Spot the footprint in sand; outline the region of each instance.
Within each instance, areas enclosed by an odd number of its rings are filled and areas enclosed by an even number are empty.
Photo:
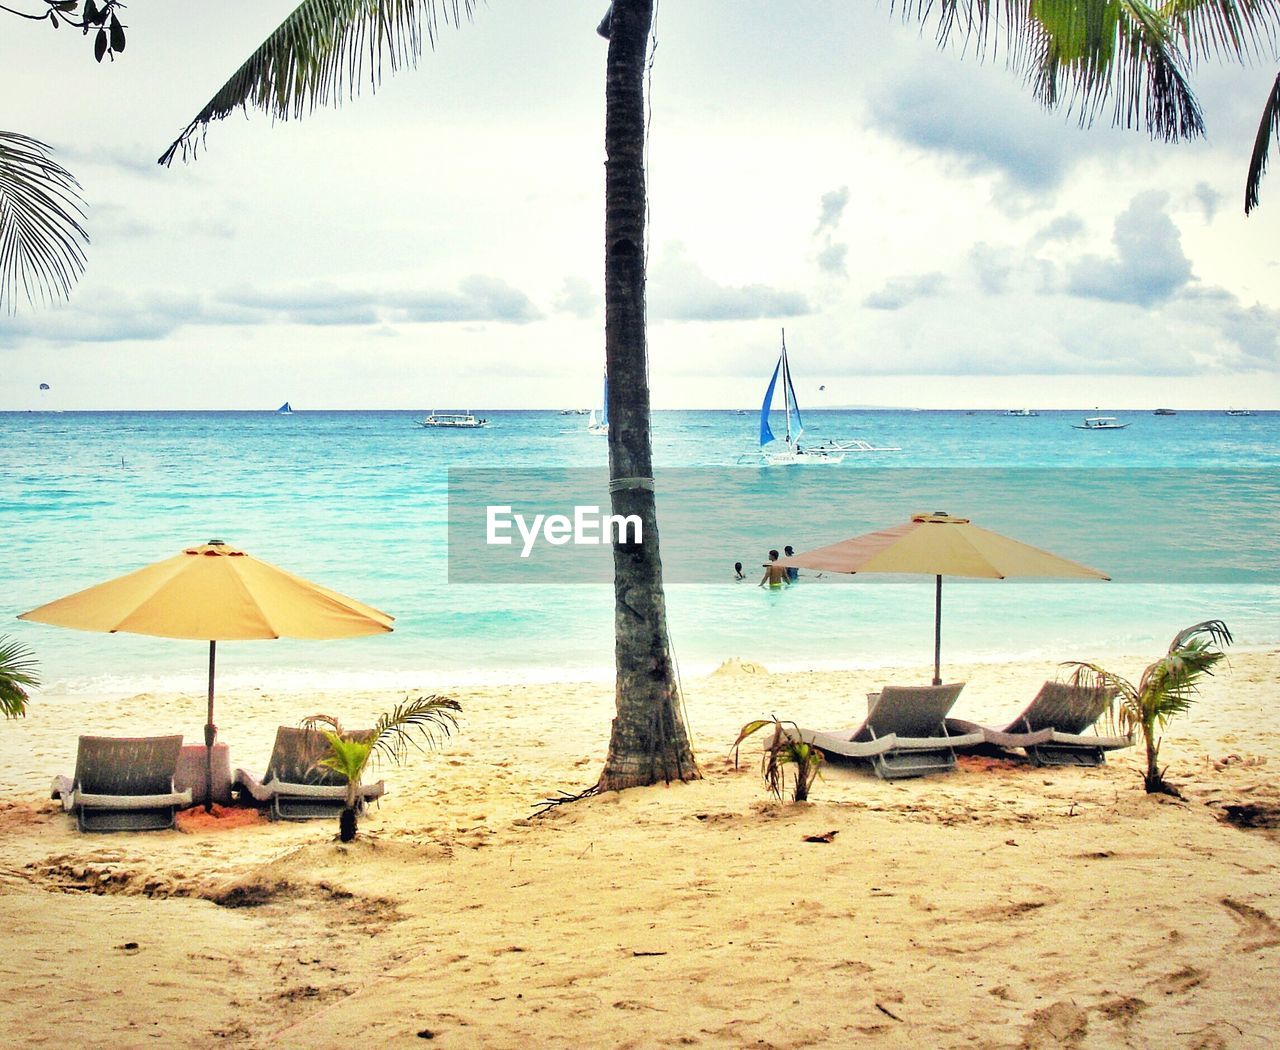
[[[1208,975],[1203,971],[1190,966],[1183,966],[1160,979],[1155,982],[1155,987],[1166,995],[1173,995],[1187,992],[1201,984]]]
[[[1024,1027],[1021,1045],[1022,1050],[1035,1050],[1082,1045],[1087,1034],[1088,1026],[1087,1013],[1070,1002],[1060,1001],[1034,1012],[1029,1023]]]
[[[1255,951],[1280,945],[1280,925],[1265,912],[1254,906],[1229,898],[1222,898],[1221,903],[1240,924],[1240,936],[1247,942],[1243,947],[1244,951]]]
[[[1138,997],[1120,997],[1103,1003],[1098,1006],[1098,1012],[1107,1019],[1125,1024],[1131,1024],[1140,1013],[1148,1009],[1150,1004]]]

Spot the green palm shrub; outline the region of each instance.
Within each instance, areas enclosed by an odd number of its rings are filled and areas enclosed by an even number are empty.
[[[807,801],[810,788],[818,776],[824,756],[818,748],[799,739],[799,727],[793,722],[784,722],[775,718],[752,721],[743,727],[733,745],[736,766],[739,745],[748,737],[763,728],[773,726],[773,733],[762,754],[762,776],[770,792],[781,802],[785,787],[787,767],[794,767],[793,800],[797,802]],[[795,732],[788,732],[787,725]]]
[[[0,635],[0,713],[6,718],[24,717],[29,697],[25,689],[38,687],[40,683],[36,670],[36,660],[30,650],[15,640]]]
[[[1070,661],[1063,666],[1075,667],[1070,684],[1090,688],[1104,688],[1115,692],[1111,715],[1123,732],[1141,731],[1146,751],[1145,790],[1149,793],[1161,793],[1180,797],[1178,791],[1166,782],[1158,761],[1161,733],[1173,719],[1189,709],[1204,677],[1212,675],[1212,668],[1226,656],[1222,649],[1233,641],[1225,622],[1215,619],[1201,622],[1182,630],[1174,637],[1165,655],[1147,667],[1136,686],[1125,678],[1093,663]]]
[[[412,748],[423,751],[436,745],[440,737],[448,737],[457,725],[457,713],[461,711],[460,703],[452,698],[433,695],[409,700],[380,715],[371,733],[355,735],[345,733],[336,717],[322,714],[305,719],[302,724],[306,728],[319,730],[324,733],[332,751],[317,763],[345,778],[347,785],[346,802],[339,819],[339,837],[342,842],[352,841],[357,835],[357,813],[363,776],[371,759],[377,762],[386,759],[399,766],[407,759]]]

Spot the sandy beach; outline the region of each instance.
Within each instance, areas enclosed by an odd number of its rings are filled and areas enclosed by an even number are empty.
[[[389,791],[349,846],[336,842],[336,822],[224,824],[145,834],[83,835],[47,796],[50,776],[73,770],[77,734],[180,732],[199,742],[202,696],[37,696],[26,720],[2,724],[0,915],[8,937],[0,1022],[26,1046],[416,1046],[487,1047],[1000,1046],[1265,1047],[1280,1043],[1274,980],[1280,965],[1280,833],[1239,823],[1280,818],[1280,730],[1274,719],[1280,652],[1235,652],[1189,715],[1171,727],[1162,754],[1186,801],[1143,794],[1138,748],[1115,755],[1104,769],[1048,769],[970,758],[952,775],[890,784],[829,763],[807,804],[775,803],[759,778],[758,742],[748,742],[735,769],[729,747],[743,722],[773,713],[815,728],[857,725],[869,689],[928,681],[928,669],[773,674],[746,663],[685,683],[686,706],[705,780],[585,799],[533,818],[540,800],[591,785],[602,763],[614,698],[607,682],[449,689],[446,682],[408,681],[395,694],[323,695],[244,691],[219,697],[218,720],[234,765],[262,771],[277,726],[323,710],[357,726],[404,695],[446,691],[464,705],[460,730],[437,751],[382,770]],[[947,679],[968,682],[954,713],[988,723],[1005,723],[1057,669],[1048,662],[948,667]],[[1146,661],[1135,657],[1114,666],[1135,675]]]

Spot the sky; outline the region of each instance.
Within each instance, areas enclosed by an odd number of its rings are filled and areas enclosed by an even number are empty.
[[[1243,178],[1262,107],[1279,63],[1200,66],[1192,79],[1209,127],[1205,140],[1172,145],[1040,108],[1016,74],[946,48],[880,4],[788,0],[658,0],[650,91],[648,308],[652,398],[655,408],[741,408],[759,404],[784,330],[802,405],[946,408],[1280,408],[1280,160],[1263,186],[1261,208],[1244,218]],[[155,159],[293,5],[275,0],[132,0],[125,52],[97,66],[85,37],[0,15],[0,128],[41,138],[79,179],[88,205],[88,268],[68,302],[0,316],[0,408],[120,409],[397,408],[421,410],[588,407],[598,401],[603,359],[603,84],[606,43],[594,33],[606,0],[489,0],[411,67],[338,107],[279,124],[256,111],[213,124],[197,160],[162,169]]]

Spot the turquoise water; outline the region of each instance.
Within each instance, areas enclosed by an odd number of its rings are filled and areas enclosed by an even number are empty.
[[[605,466],[606,441],[585,433],[585,418],[549,412],[485,412],[494,425],[479,431],[429,431],[413,426],[414,412],[300,412],[286,418],[269,413],[0,413],[1,632],[18,637],[37,651],[49,686],[75,691],[201,686],[204,654],[199,643],[67,631],[10,619],[20,612],[215,537],[396,615],[395,634],[350,642],[231,642],[219,647],[220,679],[229,686],[303,680],[329,689],[355,683],[425,689],[434,681],[607,675],[612,664],[612,588],[607,584],[449,583],[448,475],[478,468],[526,471]],[[1126,431],[1087,435],[1070,428],[1079,411],[1013,419],[989,412],[833,411],[806,416],[811,437],[859,437],[904,449],[893,456],[852,457],[839,467],[770,468],[770,500],[725,503],[736,520],[711,535],[697,575],[682,575],[678,528],[667,535],[672,578],[725,581],[671,584],[668,596],[673,647],[686,674],[738,655],[775,668],[927,663],[932,653],[932,581],[807,580],[780,595],[755,588],[764,548],[791,543],[801,550],[906,518],[912,511],[944,509],[1112,572],[1114,584],[947,582],[943,659],[1077,658],[1160,649],[1178,628],[1213,615],[1226,620],[1243,646],[1280,644],[1280,569],[1267,542],[1280,508],[1280,415],[1116,413],[1133,422]],[[757,430],[754,413],[656,412],[653,444],[661,494],[662,469],[697,468],[704,482],[723,476],[728,487],[759,475],[737,465]],[[963,506],[919,506],[921,479],[939,478],[939,492],[965,472],[1007,468],[1041,479],[1043,492],[993,521]],[[1076,500],[1060,479],[1104,473],[1161,489],[1140,511],[1117,504],[1086,527],[1064,512]],[[845,492],[870,465],[904,471],[902,506],[890,514],[883,489],[875,503],[821,499],[823,490]],[[1213,528],[1164,535],[1152,507],[1179,523],[1214,506]],[[1189,581],[1180,551],[1194,547],[1200,564],[1223,568]],[[748,583],[731,582],[733,561],[747,565]],[[1246,493],[1230,477],[1241,470],[1251,475]],[[1135,535],[1136,556],[1113,541]],[[667,518],[679,519],[678,498],[671,496]]]

